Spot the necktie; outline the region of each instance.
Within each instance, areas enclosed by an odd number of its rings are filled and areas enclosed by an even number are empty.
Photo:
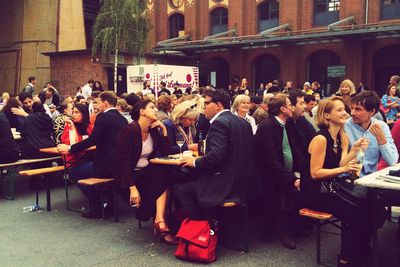
[[[288,139],[287,132],[285,126],[283,126],[283,134],[282,145],[283,151],[284,165],[286,170],[291,172],[292,171],[293,163],[293,159],[290,145]]]

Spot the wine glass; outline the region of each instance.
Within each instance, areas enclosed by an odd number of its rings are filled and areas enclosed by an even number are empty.
[[[176,140],[177,145],[180,147],[180,156],[182,159],[182,147],[185,142],[185,141],[184,137],[182,133],[177,133]]]

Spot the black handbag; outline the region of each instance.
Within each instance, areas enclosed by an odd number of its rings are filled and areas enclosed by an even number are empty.
[[[365,201],[366,201],[368,189],[364,187],[354,185],[353,179],[350,179],[350,175],[341,175],[329,181],[323,181],[321,184],[321,192],[333,194],[353,206],[358,207],[362,206]]]

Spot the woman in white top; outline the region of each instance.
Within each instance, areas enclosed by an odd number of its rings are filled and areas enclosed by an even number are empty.
[[[168,195],[167,193],[171,183],[168,167],[150,164],[150,159],[160,155],[168,155],[170,151],[170,145],[167,135],[167,129],[157,118],[157,109],[152,101],[148,100],[139,100],[133,107],[131,114],[133,122],[120,130],[117,141],[118,149],[116,172],[117,183],[121,197],[133,207],[137,208],[136,217],[141,220],[146,221],[154,216],[154,230],[160,235],[160,240],[172,244],[178,243],[175,238],[171,233],[165,221],[165,213]]]
[[[235,97],[235,98],[231,108],[232,113],[246,120],[251,125],[253,133],[253,136],[256,132],[257,128],[256,123],[254,118],[247,113],[249,113],[250,105],[250,97],[246,95],[239,95]]]

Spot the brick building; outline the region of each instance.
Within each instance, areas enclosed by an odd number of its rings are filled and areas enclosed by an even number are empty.
[[[96,57],[92,58],[90,49],[91,45],[91,36],[90,31],[100,7],[100,0],[16,0],[12,1],[0,1],[0,8],[5,11],[0,18],[0,77],[0,92],[6,92],[16,96],[27,83],[28,76],[37,76],[37,91],[49,81],[53,82],[55,86],[63,94],[75,94],[75,87],[84,85],[88,79],[98,80],[107,88],[113,88],[113,60],[102,60]],[[126,87],[126,66],[132,64],[132,58],[122,53],[119,58],[118,81],[118,86]]]
[[[211,83],[225,88],[233,81],[246,77],[253,89],[260,83],[273,80],[292,80],[296,86],[306,81],[319,80],[323,87],[336,91],[339,81],[345,77],[357,82],[361,81],[382,94],[385,90],[389,76],[400,73],[400,0],[146,0],[152,27],[148,37],[148,50],[145,54],[147,63],[194,65],[200,67],[200,85]],[[0,1],[0,7],[6,11],[0,18],[0,77],[1,91],[7,91],[15,96],[26,83],[29,75],[36,75],[39,88],[51,79],[62,94],[74,94],[76,86],[81,86],[90,78],[101,81],[106,88],[113,89],[113,61],[91,57],[90,45],[91,41],[90,31],[100,6],[100,0],[16,0],[12,1]],[[126,84],[126,66],[134,64],[131,56],[122,54],[119,58],[118,87],[124,91]]]
[[[361,81],[382,94],[386,89],[390,75],[400,73],[400,0],[218,0],[148,0],[148,8],[153,26],[149,39],[153,48],[145,54],[148,62],[171,64],[196,65],[200,67],[200,84],[212,83],[218,87],[227,87],[229,83],[245,76],[252,87],[257,87],[259,83],[278,79],[282,81],[291,80],[299,86],[306,81],[320,81],[323,88],[330,88],[331,92],[335,91],[343,78],[349,78],[355,82]]]

